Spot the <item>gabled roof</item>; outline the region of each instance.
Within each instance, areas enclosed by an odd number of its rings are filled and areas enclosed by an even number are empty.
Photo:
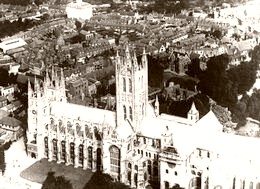
[[[223,127],[218,120],[214,113],[210,110],[208,113],[199,120],[197,122],[195,126],[196,127],[206,132],[210,132],[214,133],[218,132],[222,132]]]
[[[14,127],[17,127],[22,125],[22,122],[12,117],[4,117],[0,120],[0,124],[6,125]]]
[[[70,118],[76,120],[78,120],[79,117],[81,121],[84,121],[98,124],[103,125],[107,125],[107,124],[115,128],[116,124],[116,117],[115,112],[112,111],[95,108],[78,105],[69,103],[57,102],[53,102],[51,106],[51,115],[55,115],[57,117],[65,117]]]

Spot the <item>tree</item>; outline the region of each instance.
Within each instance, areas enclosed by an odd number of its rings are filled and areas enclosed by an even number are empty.
[[[180,188],[179,184],[175,184],[172,188],[171,186],[171,189],[185,189],[181,187]]]
[[[75,27],[76,25],[77,30],[80,30],[82,26],[82,23],[76,20],[75,23]]]
[[[71,189],[73,188],[71,183],[69,183],[71,182],[67,180],[63,177],[65,176],[59,176],[55,177],[54,174],[56,173],[52,172],[49,172],[46,179],[45,180],[42,185],[42,188],[40,189]]]
[[[6,165],[5,160],[4,145],[1,145],[0,148],[0,172],[2,172],[2,175],[5,171]]]
[[[103,172],[97,171],[93,174],[93,175],[89,181],[84,187],[83,189],[130,189],[130,187],[122,183],[118,182],[119,181],[114,182],[112,177],[110,175],[102,173]]]

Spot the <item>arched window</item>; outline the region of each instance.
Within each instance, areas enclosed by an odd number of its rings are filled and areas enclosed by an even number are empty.
[[[45,154],[45,157],[49,158],[48,157],[48,137],[45,137],[44,140],[44,144],[45,152],[44,150]]]
[[[50,118],[50,122],[52,126],[54,123],[54,119],[52,118]]]
[[[58,154],[57,149],[57,139],[53,139],[52,143],[53,141],[53,159],[56,160],[57,160],[57,152]]]
[[[65,126],[64,128],[63,124],[61,120],[58,121],[59,129],[60,133],[65,134]]]
[[[128,178],[129,184],[131,187],[131,171],[128,172]]]
[[[133,120],[132,109],[131,105],[129,108],[129,114],[131,121]]]
[[[92,150],[93,152],[92,148],[93,149],[92,147],[88,147],[88,168],[92,169],[92,163],[93,157]]]
[[[152,161],[148,160],[147,170],[149,175],[151,175],[152,167],[151,166],[151,162]]]
[[[134,167],[135,171],[138,171],[138,166],[136,164]]]
[[[137,173],[135,173],[134,176],[134,181],[136,188],[137,186],[138,180]]]
[[[70,143],[70,159],[73,164],[75,163],[75,148],[74,150],[75,144],[74,143]]]
[[[61,141],[61,160],[65,161],[66,163],[66,142],[65,141]]]
[[[124,118],[125,120],[127,118],[126,109],[125,105],[124,107],[123,105]]]
[[[144,175],[144,179],[146,182],[147,178],[147,173],[145,171]]]
[[[102,153],[101,148],[97,148],[96,159],[96,167],[98,171],[100,171],[102,167]]]
[[[260,189],[260,183],[258,183],[257,182],[256,189]]]
[[[90,127],[89,129],[88,125],[85,125],[85,134],[87,138],[92,139],[93,139],[93,135],[90,131]]]
[[[249,189],[253,189],[253,182],[250,182]]]
[[[165,181],[165,189],[169,189],[169,182]]]
[[[123,78],[123,91],[126,92],[126,80],[127,79]]]
[[[94,127],[94,132],[96,140],[102,141],[100,140],[102,139],[101,135],[98,130],[97,127]]]
[[[111,146],[110,149],[110,168],[111,172],[118,173],[116,174],[120,175],[120,150],[119,148],[115,146]]]
[[[128,163],[128,168],[131,169],[132,169],[132,164],[130,163]]]
[[[84,149],[83,151],[84,147],[81,143],[79,146],[79,152],[78,150],[79,156],[79,164],[82,165],[83,165],[84,153],[83,155],[84,151],[83,153]]]
[[[129,92],[132,93],[132,81],[133,80],[129,79]]]

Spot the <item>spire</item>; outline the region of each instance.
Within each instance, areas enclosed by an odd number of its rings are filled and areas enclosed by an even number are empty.
[[[142,60],[142,62],[141,62],[144,67],[147,63],[147,54],[145,50],[145,46],[143,49]]]
[[[58,87],[60,83],[59,84],[60,81],[57,73],[57,69],[54,70],[55,74],[55,78],[54,76],[55,82],[55,87],[57,88]]]
[[[63,88],[64,87],[65,90],[65,79],[63,69],[61,68],[60,82],[60,84]]]
[[[54,80],[54,66],[52,66],[51,75],[51,82],[55,81]]]
[[[119,58],[119,50],[117,50],[116,53],[116,57]]]
[[[133,63],[134,67],[138,66],[137,56],[136,55],[136,51],[134,51],[133,56]]]
[[[35,75],[34,82],[34,91],[37,92],[38,92],[39,88],[39,84],[37,79]]]
[[[48,86],[50,86],[50,80],[48,70],[48,68],[46,68],[46,73],[45,80],[45,84]]]
[[[127,43],[125,52],[126,54],[126,58],[130,58],[129,44],[128,45]]]
[[[33,92],[30,81],[29,77],[28,79],[28,97],[32,96]]]
[[[188,119],[193,122],[197,122],[199,119],[199,111],[197,110],[194,102],[193,101],[190,109],[188,113]]]
[[[158,116],[159,116],[159,104],[158,97],[156,94],[155,107],[155,115]]]
[[[197,112],[199,110],[197,110],[194,102],[193,100],[192,105],[190,111],[192,114]]]
[[[64,80],[64,75],[62,67],[61,69],[61,77],[60,75],[62,81],[63,78]]]

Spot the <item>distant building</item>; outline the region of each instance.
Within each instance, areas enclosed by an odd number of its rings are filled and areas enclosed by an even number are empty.
[[[22,122],[12,117],[5,117],[0,120],[0,129],[5,131],[5,136],[1,136],[1,139],[4,139],[6,141],[14,141],[18,140],[22,135],[23,137],[24,131],[22,126]]]
[[[23,46],[27,45],[27,43],[21,38],[16,38],[18,39],[13,39],[4,41],[0,43],[0,50],[1,48],[4,53],[5,53],[17,50],[23,48]]]
[[[6,106],[8,101],[6,97],[4,96],[0,96],[0,108],[5,107]]]
[[[93,8],[91,4],[84,2],[81,1],[83,0],[77,0],[76,2],[72,2],[67,5],[66,9],[67,17],[69,18],[76,19],[89,20],[93,15]]]
[[[11,95],[13,96],[14,94],[14,87],[12,86],[4,87],[0,86],[1,97],[2,96],[6,96],[4,97]]]

